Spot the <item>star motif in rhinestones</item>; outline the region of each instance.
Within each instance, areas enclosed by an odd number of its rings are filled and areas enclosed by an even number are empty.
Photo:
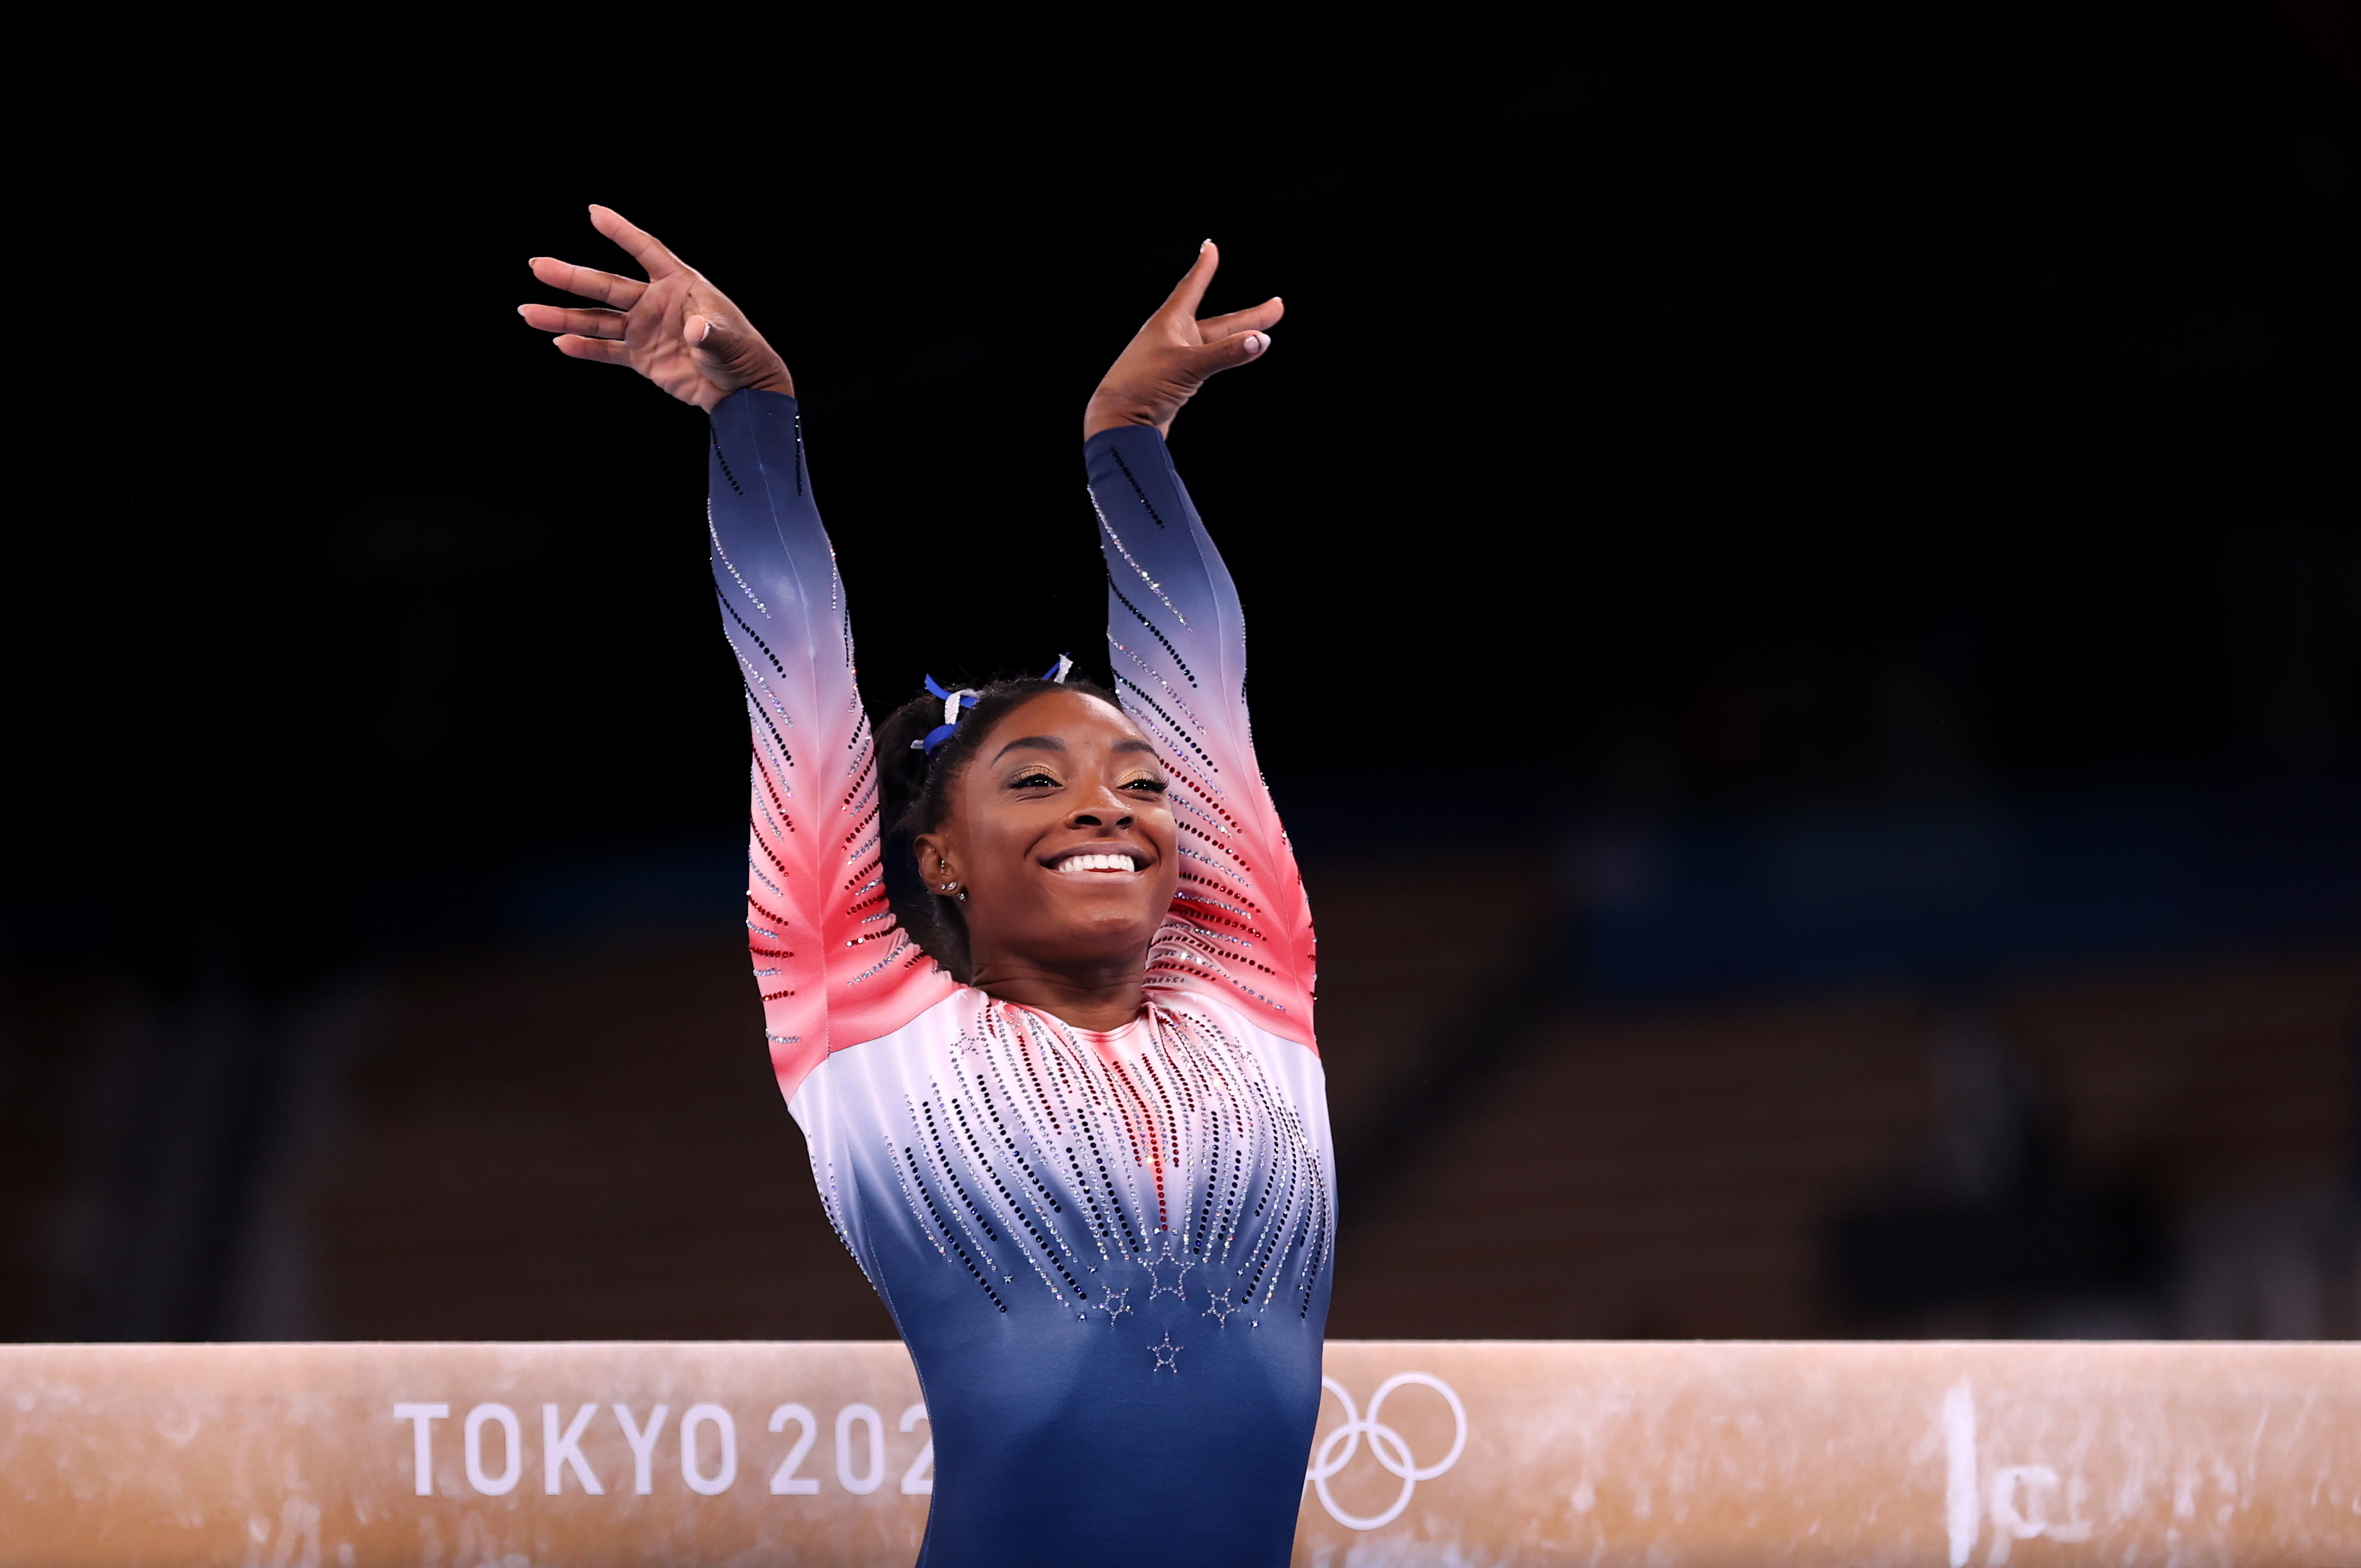
[[[1168,1242],[1163,1256],[1144,1265],[1149,1273],[1151,1281],[1151,1301],[1164,1294],[1171,1294],[1185,1300],[1185,1274],[1196,1265],[1192,1260],[1173,1257]],[[1175,1266],[1176,1272],[1173,1283],[1169,1286],[1162,1281],[1161,1269],[1166,1266]]]
[[[1118,1289],[1108,1289],[1104,1291],[1102,1300],[1096,1304],[1098,1309],[1107,1313],[1110,1322],[1131,1310],[1126,1301],[1130,1287]]]
[[[1209,1292],[1210,1303],[1203,1315],[1215,1317],[1218,1322],[1225,1326],[1227,1315],[1246,1310],[1229,1299],[1231,1292],[1228,1288],[1217,1292]]]
[[[1163,1336],[1162,1343],[1148,1346],[1156,1359],[1153,1370],[1172,1369],[1177,1374],[1177,1355],[1186,1346],[1175,1344],[1170,1340],[1169,1329]]]

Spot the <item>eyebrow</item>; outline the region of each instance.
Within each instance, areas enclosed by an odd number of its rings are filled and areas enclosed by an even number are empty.
[[[1037,749],[1064,752],[1071,750],[1060,737],[1040,735],[1017,738],[1001,748],[993,760],[995,763],[1010,751],[1020,749]],[[1109,750],[1114,752],[1144,752],[1154,755],[1154,747],[1143,740],[1132,739],[1115,742]]]

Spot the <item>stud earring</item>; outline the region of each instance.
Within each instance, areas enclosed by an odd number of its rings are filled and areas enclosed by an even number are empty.
[[[940,883],[940,891],[945,894],[950,894],[955,891],[958,884],[954,882]]]

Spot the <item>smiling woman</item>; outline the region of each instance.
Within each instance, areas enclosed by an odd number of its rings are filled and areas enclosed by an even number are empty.
[[[783,362],[708,281],[614,213],[594,207],[593,223],[647,269],[645,282],[536,258],[535,276],[604,308],[523,307],[568,356],[626,365],[712,415],[708,520],[716,588],[744,681],[753,750],[748,925],[774,1063],[833,1223],[895,1317],[921,1377],[938,1464],[922,1563],[1288,1562],[1318,1403],[1335,1211],[1323,1073],[1312,1034],[1313,936],[1299,875],[1257,765],[1244,704],[1244,625],[1234,587],[1166,454],[1163,433],[1205,378],[1263,353],[1280,302],[1200,322],[1194,313],[1219,261],[1211,245],[1104,378],[1085,412],[1085,460],[1109,576],[1109,642],[1118,696],[1050,675],[913,698],[872,731],[857,693],[844,592],[811,496],[793,385]]]
[[[924,887],[894,899],[898,923],[953,975],[1004,1000],[1036,1004],[1071,1023],[1109,1029],[1131,1021],[1142,1003],[1143,957],[1172,901],[1180,872],[1167,775],[1149,743],[1108,695],[1082,682],[1060,683],[1054,674],[1040,681],[1002,682],[975,696],[973,711],[942,721],[962,695],[915,698],[881,725],[886,864],[916,864]],[[956,727],[930,751],[925,738],[948,724]]]

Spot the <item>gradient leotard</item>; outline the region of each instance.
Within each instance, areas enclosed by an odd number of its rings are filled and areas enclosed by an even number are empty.
[[[938,1462],[923,1564],[1280,1564],[1288,1561],[1317,1409],[1335,1215],[1323,1079],[1312,1032],[1313,936],[1300,877],[1256,762],[1246,711],[1243,623],[1234,586],[1153,429],[1105,432],[1084,453],[1109,577],[1109,653],[1120,697],[1169,770],[1183,873],[1149,957],[1143,1016],[1114,1034],[1094,1034],[955,982],[895,927],[881,871],[879,801],[871,731],[858,696],[844,593],[810,491],[794,399],[742,390],[714,410],[709,513],[714,573],[726,631],[743,673],[754,748],[747,923],[777,1080],[805,1134],[825,1209],[895,1320],[920,1376]]]

